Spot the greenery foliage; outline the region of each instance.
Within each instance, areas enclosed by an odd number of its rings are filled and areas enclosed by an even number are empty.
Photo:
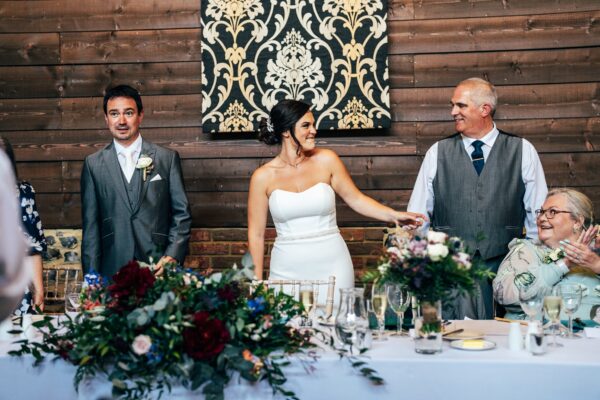
[[[286,378],[282,368],[290,363],[290,355],[298,358],[305,367],[316,361],[315,341],[334,345],[332,337],[323,332],[299,328],[294,322],[304,311],[302,304],[282,292],[259,285],[250,290],[250,278],[253,274],[250,268],[232,269],[205,277],[191,270],[185,270],[174,264],[165,266],[163,276],[155,277],[150,266],[133,261],[118,271],[110,285],[96,274],[86,275],[81,297],[81,313],[56,319],[48,316],[33,324],[41,333],[41,340],[20,340],[20,349],[10,352],[14,356],[33,355],[37,366],[47,357],[66,360],[77,367],[74,382],[76,390],[83,379],[105,375],[111,383],[114,397],[133,399],[146,398],[152,390],[162,395],[177,384],[192,390],[200,389],[207,399],[223,399],[225,387],[235,372],[248,382],[267,381],[273,389],[288,398],[296,399],[295,393],[285,389]],[[355,356],[348,356],[342,350],[341,355],[375,384],[382,383],[382,379]]]

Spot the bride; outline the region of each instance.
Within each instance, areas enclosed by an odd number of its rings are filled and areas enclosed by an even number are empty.
[[[340,158],[331,150],[316,148],[315,139],[316,134],[315,121],[308,104],[293,100],[283,100],[273,107],[268,118],[261,121],[259,139],[269,145],[282,144],[280,153],[253,173],[250,183],[248,205],[248,240],[257,278],[262,280],[264,260],[264,235],[269,209],[278,234],[271,252],[269,279],[298,280],[326,280],[331,275],[336,276],[336,288],[354,287],[354,271],[349,251],[337,227],[335,201],[336,192],[353,210],[363,215],[383,221],[406,225],[410,228],[417,228],[426,217],[422,214],[396,211],[361,193],[355,185]]]

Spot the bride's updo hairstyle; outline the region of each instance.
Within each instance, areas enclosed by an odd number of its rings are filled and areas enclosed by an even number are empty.
[[[293,100],[282,100],[271,109],[269,118],[263,118],[260,123],[259,130],[258,139],[266,144],[271,145],[280,144],[282,141],[282,133],[289,130],[292,138],[298,146],[298,153],[300,150],[300,144],[295,135],[294,130],[295,125],[306,113],[310,111],[310,106],[304,102]]]

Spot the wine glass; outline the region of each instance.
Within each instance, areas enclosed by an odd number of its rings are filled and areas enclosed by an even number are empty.
[[[396,313],[397,319],[397,324],[396,335],[403,335],[402,325],[404,318],[404,314],[410,304],[411,298],[410,294],[407,289],[407,288],[399,284],[386,284],[386,291],[387,299],[392,310]]]
[[[534,321],[539,314],[541,314],[542,309],[543,305],[544,294],[541,292],[533,293],[529,293],[528,287],[519,287],[519,301],[522,309],[528,317],[530,322]]]
[[[65,313],[73,319],[79,314],[81,307],[82,282],[67,282],[65,289]]]
[[[554,295],[544,296],[543,307],[547,315],[550,320],[550,327],[552,331],[552,335],[553,339],[552,343],[549,343],[548,346],[558,347],[562,347],[563,345],[556,342],[556,331],[560,323],[559,317],[561,309],[562,301],[562,297]]]
[[[311,321],[312,311],[315,304],[314,297],[314,288],[312,283],[302,282],[300,285],[300,300],[303,305],[306,312],[306,316],[303,321],[303,325],[312,325]]]
[[[581,287],[577,284],[563,284],[558,286],[556,290],[557,294],[562,298],[562,303],[565,314],[567,314],[568,318],[568,329],[567,338],[572,339],[577,339],[581,336],[573,334],[573,315],[577,310],[581,304],[582,296],[582,291]]]
[[[378,330],[377,340],[380,341],[388,340],[384,335],[385,325],[385,313],[387,306],[387,298],[385,286],[373,285],[372,290],[371,300],[367,304],[370,312],[372,312],[376,315]]]

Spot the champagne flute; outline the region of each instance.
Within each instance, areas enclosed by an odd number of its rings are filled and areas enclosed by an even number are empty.
[[[309,326],[312,325],[310,320],[315,302],[314,301],[314,288],[312,283],[300,283],[300,300],[303,305],[306,312],[306,317],[304,321],[303,326],[306,322]]]
[[[67,282],[65,289],[65,313],[73,319],[80,313],[81,305],[82,286],[82,282]]]
[[[539,314],[541,314],[542,309],[543,305],[544,294],[540,291],[536,293],[529,293],[528,287],[524,287],[520,286],[519,289],[519,298],[520,304],[522,309],[528,317],[530,322],[534,321]]]
[[[375,315],[377,320],[378,330],[378,339],[376,340],[383,341],[388,339],[384,337],[385,324],[385,312],[387,308],[387,298],[385,286],[381,286],[373,285],[372,290],[372,294],[370,304],[371,310]]]
[[[573,315],[577,310],[581,304],[582,296],[582,291],[581,287],[577,284],[562,284],[557,287],[557,293],[562,299],[562,303],[565,314],[567,314],[568,318],[568,331],[567,338],[572,339],[579,339],[581,336],[573,334]]]
[[[410,304],[411,298],[410,294],[407,289],[407,288],[399,284],[386,284],[386,291],[387,299],[392,310],[396,313],[397,319],[397,324],[396,335],[402,335],[403,331],[402,326],[404,318],[404,314]]]
[[[562,301],[560,296],[551,295],[544,297],[543,307],[550,321],[552,332],[553,342],[548,344],[548,346],[557,347],[562,347],[563,345],[556,342],[556,331],[560,322],[559,318],[561,309]]]

